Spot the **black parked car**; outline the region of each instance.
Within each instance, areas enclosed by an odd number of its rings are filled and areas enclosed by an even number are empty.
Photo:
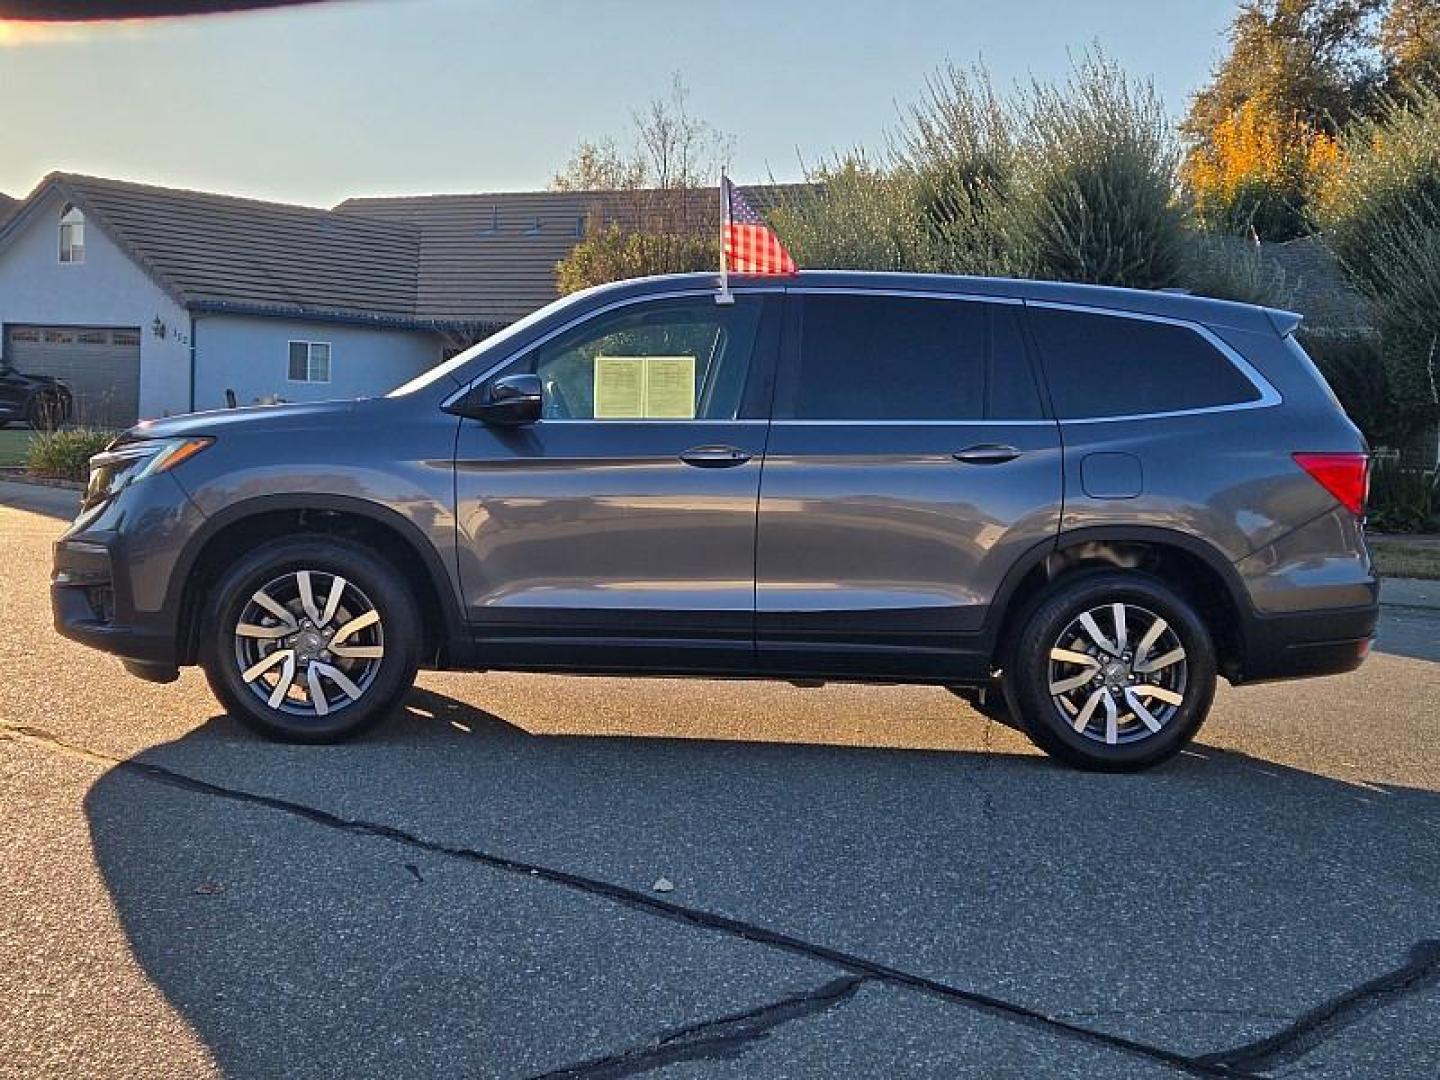
[[[10,423],[25,422],[37,430],[52,431],[70,418],[73,404],[71,392],[67,385],[52,376],[27,374],[17,371],[5,358],[0,358],[0,429]]]

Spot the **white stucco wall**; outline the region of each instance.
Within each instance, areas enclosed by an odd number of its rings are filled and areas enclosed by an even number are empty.
[[[289,401],[310,401],[380,395],[441,361],[441,343],[435,335],[335,323],[202,314],[195,316],[197,351],[196,408],[201,411],[225,406],[224,390],[233,389],[241,406],[274,395]],[[288,347],[291,340],[331,344],[331,381],[327,383],[290,382],[288,378]]]
[[[138,327],[141,332],[140,416],[153,417],[184,412],[189,408],[189,316],[92,222],[86,222],[84,264],[60,264],[58,257],[58,223],[62,201],[52,193],[0,253],[0,326],[15,324],[114,327]],[[166,338],[157,338],[151,330],[157,315],[166,327]]]

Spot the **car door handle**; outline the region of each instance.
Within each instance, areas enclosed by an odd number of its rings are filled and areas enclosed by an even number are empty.
[[[705,445],[692,448],[680,454],[680,460],[689,465],[704,468],[721,468],[737,466],[746,463],[751,459],[751,455],[736,447],[725,445]]]
[[[1021,451],[1014,446],[997,444],[978,444],[954,453],[952,457],[963,463],[988,465],[1008,462],[1020,456]]]

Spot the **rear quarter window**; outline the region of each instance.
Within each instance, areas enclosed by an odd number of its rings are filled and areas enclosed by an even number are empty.
[[[1258,400],[1261,392],[1223,353],[1197,331],[1186,326],[1143,319],[1029,305],[1027,317],[1040,352],[1056,415],[1062,420],[1162,413],[1241,404]]]

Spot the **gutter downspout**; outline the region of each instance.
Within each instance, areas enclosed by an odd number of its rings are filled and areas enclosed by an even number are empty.
[[[189,314],[190,323],[189,344],[189,412],[194,413],[196,409],[196,386],[197,352],[196,330],[197,322],[195,314],[192,310]]]

